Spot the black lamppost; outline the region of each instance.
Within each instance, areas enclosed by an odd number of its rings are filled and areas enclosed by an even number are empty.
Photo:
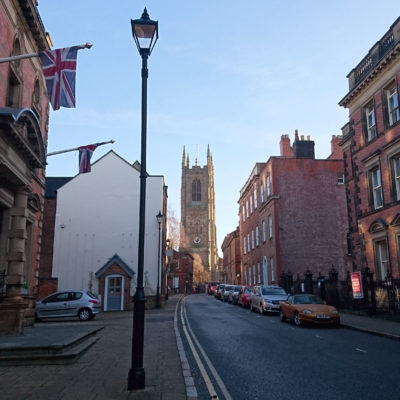
[[[148,75],[147,60],[151,53],[158,38],[158,22],[151,20],[145,8],[141,18],[136,20],[131,20],[132,30],[133,37],[137,46],[139,53],[142,58],[142,68],[141,72],[142,80],[142,104],[141,127],[141,160],[140,183],[139,235],[138,256],[138,263],[137,286],[134,298],[133,329],[132,342],[132,351],[131,366],[128,376],[128,390],[144,389],[145,385],[145,373],[143,365],[143,353],[144,335],[145,297],[143,285],[144,253],[145,225],[146,177],[147,179],[146,160],[147,111],[147,81]]]
[[[157,286],[156,303],[156,307],[160,309],[160,249],[161,229],[161,225],[163,217],[160,210],[159,212],[156,216],[159,227],[158,244],[158,257],[157,276]]]

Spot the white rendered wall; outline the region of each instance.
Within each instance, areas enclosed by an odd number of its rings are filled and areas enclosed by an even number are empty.
[[[53,277],[57,277],[59,290],[75,289],[80,290],[91,290],[98,294],[98,283],[95,274],[114,254],[118,254],[135,272],[131,290],[132,295],[136,287],[138,249],[139,205],[140,173],[113,152],[109,152],[92,166],[92,172],[78,175],[58,190],[55,229],[53,264]],[[156,216],[162,208],[163,194],[163,176],[151,176],[147,179],[144,275],[145,295],[156,294],[158,253],[158,224]]]

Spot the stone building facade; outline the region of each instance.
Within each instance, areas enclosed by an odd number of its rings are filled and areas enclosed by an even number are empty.
[[[211,279],[215,280],[218,272],[218,257],[215,213],[214,170],[212,156],[208,146],[207,157],[207,165],[200,167],[196,158],[195,163],[191,168],[189,156],[183,149],[182,164],[181,199],[180,250],[190,253],[194,259],[194,268],[193,277],[194,283],[205,282]]]
[[[36,57],[22,60],[0,63],[0,296],[0,334],[17,334],[22,332],[24,326],[33,324],[35,303],[37,292],[38,269],[40,261],[42,214],[45,179],[45,160],[49,115],[49,103],[40,60]],[[37,9],[37,1],[21,1],[2,2],[0,9],[0,58],[32,53],[50,49],[49,38],[44,28]]]
[[[344,157],[347,200],[347,206],[349,217],[349,242],[354,270],[373,272],[375,281],[383,281],[387,278],[400,278],[400,114],[399,99],[400,77],[400,18],[398,18],[380,40],[372,47],[368,53],[348,75],[349,91],[339,104],[349,110],[349,121],[342,129],[343,133],[342,148]]]
[[[239,203],[240,231],[242,266],[242,284],[278,284],[282,273],[302,277],[308,269],[316,276],[327,276],[332,266],[339,272],[340,279],[345,279],[346,273],[350,267],[346,241],[347,227],[347,215],[345,189],[343,177],[344,168],[342,159],[333,159],[334,155],[341,154],[337,149],[339,141],[337,135],[332,138],[332,155],[326,160],[315,159],[314,142],[299,135],[296,130],[295,139],[292,147],[288,135],[282,135],[280,144],[281,152],[279,157],[273,156],[265,163],[257,163],[240,193]]]

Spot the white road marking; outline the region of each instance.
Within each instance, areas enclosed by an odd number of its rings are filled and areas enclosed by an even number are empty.
[[[191,350],[197,364],[202,375],[210,395],[211,400],[212,399],[218,399],[215,389],[208,374],[207,373],[201,360],[195,348],[187,330],[183,315],[184,301],[183,299],[181,306],[181,310],[180,314],[182,323],[183,330],[186,337]]]
[[[322,336],[316,335],[314,336],[317,338],[322,339]]]
[[[357,349],[355,350],[363,353],[367,353],[367,351],[359,348],[355,348]]]
[[[200,344],[197,339],[191,328],[189,321],[186,314],[186,309],[184,309],[185,317],[187,325],[189,331],[192,336],[193,340],[197,346],[199,350],[207,364],[217,383],[226,400],[232,400],[232,398],[224,383],[211,362]],[[182,306],[185,306],[184,302]]]

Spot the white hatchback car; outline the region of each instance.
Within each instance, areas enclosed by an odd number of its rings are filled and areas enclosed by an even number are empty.
[[[84,321],[92,319],[101,311],[101,302],[95,295],[88,291],[62,291],[56,292],[44,298],[36,303],[36,311],[35,316],[37,321],[46,318],[75,317],[77,316],[80,320]]]

